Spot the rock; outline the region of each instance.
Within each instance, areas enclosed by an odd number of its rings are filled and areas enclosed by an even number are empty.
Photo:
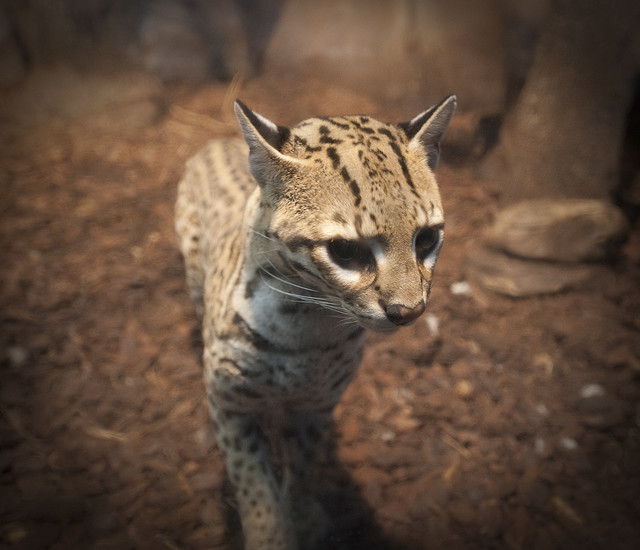
[[[591,275],[588,267],[570,264],[555,264],[521,259],[505,255],[498,251],[480,246],[471,250],[467,257],[467,268],[470,279],[479,286],[487,290],[513,297],[524,297],[542,294],[550,294],[560,292],[576,285],[586,280]]]
[[[580,397],[583,399],[588,399],[605,395],[606,392],[602,386],[598,384],[592,383],[593,384],[588,384],[582,387],[580,391]]]
[[[624,415],[623,407],[619,401],[613,396],[605,392],[604,388],[598,384],[588,384],[581,389],[580,394],[580,400],[578,404],[578,409],[581,414],[581,420],[586,426],[603,429],[608,429],[622,422]]]
[[[523,258],[568,262],[603,260],[611,256],[617,246],[623,242],[629,231],[628,223],[621,210],[607,201],[584,199],[539,199],[519,202],[502,210],[497,216],[492,226],[487,229],[484,235],[484,242],[492,247]]]
[[[467,281],[458,281],[460,282],[455,282],[450,285],[450,291],[452,295],[459,296],[470,296],[472,292],[470,285]]]
[[[561,292],[582,282],[589,276],[589,269],[577,262],[605,260],[613,256],[617,248],[629,235],[629,225],[621,210],[607,201],[594,199],[537,199],[522,201],[506,208],[498,213],[492,226],[485,230],[480,243],[468,253],[467,266],[470,279],[482,288],[513,297],[520,297]]]
[[[565,450],[570,451],[576,450],[578,448],[578,444],[576,440],[572,438],[567,437],[563,437],[561,438],[560,439],[560,447]]]
[[[463,379],[457,382],[454,387],[454,390],[457,396],[461,398],[466,399],[470,398],[474,392],[474,386],[469,380]]]
[[[18,368],[24,366],[29,358],[29,352],[25,348],[18,346],[13,346],[7,349],[6,354],[8,358],[10,363],[14,368]]]

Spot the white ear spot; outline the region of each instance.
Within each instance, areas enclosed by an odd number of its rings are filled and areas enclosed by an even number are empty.
[[[277,133],[279,130],[277,125],[270,120],[258,113],[254,111],[254,115],[260,120],[260,122],[266,126],[272,131]]]

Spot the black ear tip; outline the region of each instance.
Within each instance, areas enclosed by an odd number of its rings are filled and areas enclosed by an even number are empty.
[[[236,99],[234,102],[234,107],[236,111],[239,109],[245,114],[246,114],[251,111],[250,110],[245,103],[240,100],[241,99]]]
[[[455,94],[451,94],[447,96],[440,102],[440,106],[443,105],[448,104],[449,104],[449,102],[454,109],[457,105],[457,97]]]

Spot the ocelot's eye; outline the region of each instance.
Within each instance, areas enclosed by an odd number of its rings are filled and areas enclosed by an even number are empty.
[[[429,255],[435,250],[436,250],[440,243],[440,227],[427,227],[418,232],[415,238],[415,249],[417,258],[420,262],[424,262]]]
[[[333,239],[327,243],[327,249],[331,258],[336,264],[345,269],[356,270],[360,270],[372,266],[375,260],[372,252],[369,246],[365,243],[358,241],[342,239]]]

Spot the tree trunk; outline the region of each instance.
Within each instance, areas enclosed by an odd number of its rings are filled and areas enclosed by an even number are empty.
[[[502,177],[504,203],[510,203],[524,199],[544,197],[610,198],[617,184],[623,132],[633,90],[632,80],[640,65],[637,31],[640,27],[640,4],[636,0],[590,1],[577,3],[566,0],[555,0],[545,23],[525,85],[514,108],[508,116],[501,132],[498,154],[504,163]]]

